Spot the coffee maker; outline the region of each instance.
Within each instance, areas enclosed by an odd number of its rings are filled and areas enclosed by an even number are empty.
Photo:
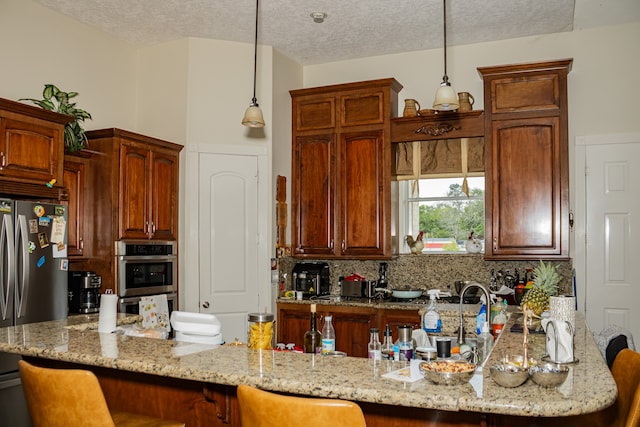
[[[330,284],[329,267],[326,262],[298,262],[294,267],[292,274],[294,291],[302,291],[305,298],[315,296],[330,295]]]
[[[69,273],[68,283],[69,301],[69,314],[82,314],[95,313],[99,311],[100,288],[102,283],[101,277],[90,271],[73,271]]]

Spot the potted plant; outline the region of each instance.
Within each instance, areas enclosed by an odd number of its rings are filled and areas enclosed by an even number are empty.
[[[68,101],[77,96],[78,92],[64,92],[52,84],[45,84],[42,100],[27,98],[20,99],[20,101],[30,101],[44,109],[72,116],[76,119],[65,125],[64,134],[64,141],[65,147],[68,152],[72,152],[82,149],[88,141],[83,128],[80,123],[87,119],[92,119],[91,114],[82,109],[76,108],[76,103]]]

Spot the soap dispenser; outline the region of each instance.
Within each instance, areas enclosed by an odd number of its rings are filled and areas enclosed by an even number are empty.
[[[441,320],[436,304],[436,299],[439,293],[439,289],[434,289],[427,291],[430,297],[430,301],[429,306],[423,317],[422,324],[423,322],[423,329],[428,333],[440,333],[442,327]]]

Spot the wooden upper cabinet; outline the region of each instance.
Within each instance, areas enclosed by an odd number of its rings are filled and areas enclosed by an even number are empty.
[[[478,68],[484,80],[485,112],[485,175],[486,179],[485,200],[485,259],[566,259],[569,255],[569,196],[567,78],[572,60]]]
[[[329,256],[334,253],[335,231],[334,222],[335,208],[335,198],[334,194],[335,182],[335,134],[310,135],[297,137],[293,145],[294,149],[293,176],[292,188],[294,209],[292,237],[295,254]]]
[[[163,240],[176,240],[178,225],[177,221],[178,213],[178,193],[179,179],[178,175],[179,163],[178,153],[174,151],[164,150],[157,150],[152,151],[151,166],[151,195],[150,199],[151,211],[151,221],[153,225],[153,238]]]
[[[59,187],[63,182],[64,130],[65,123],[72,121],[71,117],[21,103],[8,100],[0,99],[0,178],[10,179],[43,184],[55,179]]]
[[[390,162],[390,120],[397,114],[397,94],[403,87],[393,79],[378,80],[296,90],[291,91],[293,120],[292,167],[292,255],[303,259],[316,257],[331,258],[380,259],[390,257],[395,253],[391,243],[392,216]]]
[[[380,190],[385,187],[390,187],[391,183],[387,178],[389,171],[384,169],[391,165],[385,162],[386,152],[390,146],[388,140],[385,145],[384,131],[380,130],[355,132],[345,132],[341,135],[340,148],[339,182],[338,189],[340,196],[341,216],[339,225],[342,237],[341,248],[341,254],[348,256],[367,256],[371,255],[384,256],[388,254],[386,244],[389,240],[386,227],[389,222],[389,218],[385,216],[390,214],[385,197],[389,192]]]
[[[177,240],[178,230],[179,153],[183,147],[173,143],[119,129],[105,129],[88,132],[90,148],[104,154],[108,157],[100,162],[110,164],[110,172],[104,171],[103,176],[113,181],[110,185],[112,189],[112,199],[118,204],[110,208],[117,214],[113,219],[114,228],[113,232],[114,240],[133,239]]]
[[[85,172],[85,163],[72,157],[65,156],[64,169],[64,183],[68,190],[68,201],[66,201],[68,217],[67,221],[68,239],[68,257],[84,256],[85,223],[89,220],[85,215],[85,203],[84,199],[85,195],[85,183],[86,179]]]
[[[177,199],[178,181],[178,157],[177,153],[137,142],[123,141],[120,150],[120,220],[119,239],[142,239],[173,240],[177,239],[177,217],[178,203]]]

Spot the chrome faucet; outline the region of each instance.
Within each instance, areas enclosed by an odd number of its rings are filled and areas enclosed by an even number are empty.
[[[488,322],[490,318],[491,308],[491,300],[490,291],[487,286],[477,282],[471,282],[466,285],[462,288],[460,292],[459,315],[459,323],[458,334],[457,338],[458,344],[463,344],[465,341],[465,332],[462,312],[462,308],[464,299],[464,295],[467,290],[472,287],[476,287],[480,288],[483,292],[485,296],[486,302],[486,316]]]

